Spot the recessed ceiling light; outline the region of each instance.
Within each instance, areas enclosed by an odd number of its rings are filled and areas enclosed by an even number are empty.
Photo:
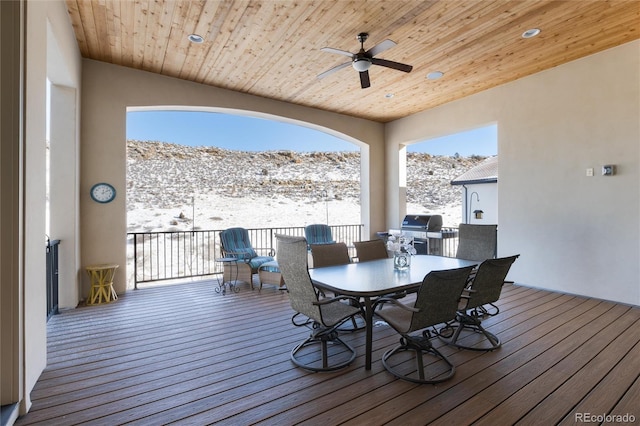
[[[385,98],[389,99],[394,97],[394,94],[392,93],[387,93],[386,95],[385,93]]]
[[[431,73],[427,74],[427,79],[434,80],[441,78],[444,74],[443,72],[439,71],[435,71],[433,72],[429,72]]]
[[[540,34],[541,30],[537,28],[532,28],[534,29],[529,29],[524,32],[523,31],[522,38],[529,39],[527,38],[532,38]]]
[[[204,39],[203,37],[197,34],[192,34],[188,35],[188,40],[194,43],[203,43]]]

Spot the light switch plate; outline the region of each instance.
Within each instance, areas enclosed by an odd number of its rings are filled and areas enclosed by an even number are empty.
[[[594,169],[592,168],[587,168],[586,171],[586,175],[587,177],[591,177],[594,176]]]

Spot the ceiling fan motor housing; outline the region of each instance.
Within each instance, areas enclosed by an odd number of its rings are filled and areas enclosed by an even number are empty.
[[[361,48],[359,52],[354,55],[352,65],[355,70],[359,72],[363,72],[368,70],[372,65],[371,58],[366,56],[364,48],[364,43],[368,38],[368,33],[363,32],[357,35],[357,39],[361,44]]]

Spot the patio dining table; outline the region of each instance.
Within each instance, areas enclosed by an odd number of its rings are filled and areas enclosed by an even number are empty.
[[[372,360],[372,332],[373,320],[372,299],[397,292],[415,290],[419,288],[425,276],[432,271],[452,269],[475,265],[477,261],[429,255],[413,256],[409,269],[400,270],[394,269],[392,258],[311,269],[309,271],[313,283],[318,288],[363,299],[364,303],[366,330],[365,363],[365,369],[370,371]]]

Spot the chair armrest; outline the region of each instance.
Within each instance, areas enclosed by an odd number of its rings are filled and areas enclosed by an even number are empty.
[[[273,257],[275,256],[275,249],[271,248],[254,248],[254,249],[256,252],[261,251],[266,251],[267,254],[265,255]]]
[[[473,293],[477,292],[477,290],[466,288],[462,291],[461,299],[462,298],[470,298]]]
[[[472,297],[473,292],[474,293],[478,291],[475,290],[466,288],[463,290],[458,303],[458,310],[466,310],[469,303]]]
[[[233,257],[246,263],[248,263],[251,259],[251,257],[245,252],[237,252],[224,250],[223,253],[223,257]]]
[[[332,298],[326,298],[318,300],[313,302],[313,304],[318,306],[330,304],[331,303],[340,302],[344,300],[348,300],[353,303],[354,306],[358,307],[361,311],[363,310],[362,305],[358,299],[352,296],[342,295],[337,296]]]
[[[398,301],[398,299],[391,297],[380,297],[372,304],[372,309],[374,313],[378,305],[385,303],[389,303],[393,304],[402,309],[415,313],[420,312],[420,309],[406,305]]]

